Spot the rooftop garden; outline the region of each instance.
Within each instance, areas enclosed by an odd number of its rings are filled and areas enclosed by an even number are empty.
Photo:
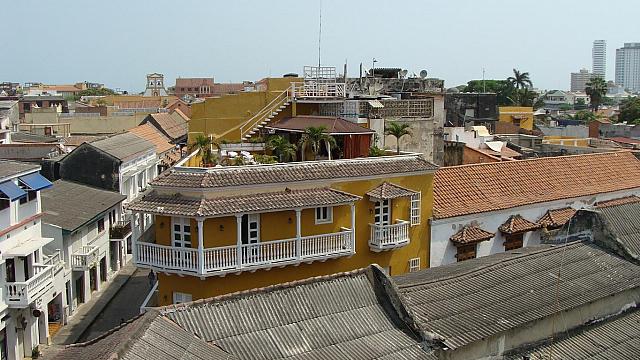
[[[255,137],[245,142],[224,140],[216,141],[202,134],[197,136],[189,147],[192,154],[183,164],[183,166],[208,168],[213,167],[250,165],[284,163],[300,161],[344,159],[344,140],[328,133],[324,126],[318,127],[308,127],[302,133],[290,134],[274,134],[267,137]],[[396,150],[377,147],[378,135],[374,135],[367,153],[360,156],[371,157],[401,155],[399,140],[406,135],[412,135],[408,124],[389,122],[385,130],[385,135],[396,137]]]

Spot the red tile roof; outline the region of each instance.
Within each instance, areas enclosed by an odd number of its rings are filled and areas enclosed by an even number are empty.
[[[128,130],[132,133],[154,144],[156,148],[156,154],[160,155],[161,154],[170,150],[174,148],[174,145],[170,143],[170,139],[169,139],[152,125],[148,123],[146,123]]]
[[[304,132],[305,129],[309,127],[317,127],[324,126],[329,134],[335,135],[348,134],[373,134],[375,131],[358,125],[349,121],[337,117],[321,116],[308,116],[304,115],[291,118],[287,118],[265,127],[270,129],[283,130],[293,132]]]
[[[538,229],[542,226],[532,222],[525,219],[519,215],[513,215],[504,223],[499,227],[500,231],[506,234],[514,234],[531,231]]]
[[[635,145],[640,144],[640,140],[626,137],[613,137],[607,139],[618,143],[625,144]]]
[[[576,210],[570,207],[565,208],[549,210],[537,221],[541,226],[547,228],[557,228],[562,226],[568,222],[572,218],[576,212]]]
[[[475,243],[488,240],[492,238],[496,234],[484,230],[474,225],[464,227],[459,231],[450,237],[450,241],[451,241],[456,245],[463,245]]]
[[[440,219],[499,210],[532,204],[636,188],[640,188],[640,162],[630,151],[615,152],[545,158],[515,161],[444,167],[438,170],[434,179],[434,204],[433,215],[435,219]]]

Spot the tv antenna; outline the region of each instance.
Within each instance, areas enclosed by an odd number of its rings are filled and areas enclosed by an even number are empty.
[[[322,23],[322,0],[320,0],[319,17],[319,27],[318,46],[318,68],[320,68],[321,64],[321,43]]]

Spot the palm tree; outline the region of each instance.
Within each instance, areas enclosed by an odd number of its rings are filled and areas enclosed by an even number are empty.
[[[299,147],[301,151],[302,155],[302,159],[304,160],[304,152],[307,147],[310,146],[316,158],[319,152],[321,143],[324,142],[326,145],[330,160],[331,158],[331,146],[336,146],[336,142],[335,138],[327,133],[325,126],[321,126],[317,127],[310,127],[306,128],[299,142]]]
[[[202,166],[206,166],[208,164],[212,163],[214,159],[213,155],[211,151],[211,146],[213,143],[212,139],[200,133],[189,146],[190,151],[198,149],[201,156]]]
[[[410,125],[406,123],[402,124],[392,121],[391,120],[385,128],[385,134],[393,136],[396,138],[397,146],[397,154],[401,153],[400,152],[400,138],[405,135],[411,135],[410,128],[409,130]]]
[[[593,111],[597,111],[603,100],[607,92],[607,85],[604,79],[600,76],[591,78],[589,82],[586,84],[585,93],[590,96],[590,101],[591,107]]]
[[[514,75],[507,78],[507,80],[514,88],[519,89],[523,88],[532,87],[532,81],[530,80],[529,73],[527,72],[521,72],[517,69],[513,69],[513,71]]]
[[[280,162],[286,162],[290,159],[295,159],[297,146],[295,144],[291,144],[287,139],[280,135],[276,135],[269,138],[266,143],[266,147],[272,151],[278,158]]]

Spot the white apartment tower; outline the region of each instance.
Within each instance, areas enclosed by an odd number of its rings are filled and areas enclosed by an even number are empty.
[[[632,92],[640,91],[640,43],[625,43],[623,47],[616,50],[615,83],[627,90],[634,91]]]
[[[592,53],[592,73],[594,76],[598,76],[605,79],[606,75],[606,40],[594,40],[593,44]]]

